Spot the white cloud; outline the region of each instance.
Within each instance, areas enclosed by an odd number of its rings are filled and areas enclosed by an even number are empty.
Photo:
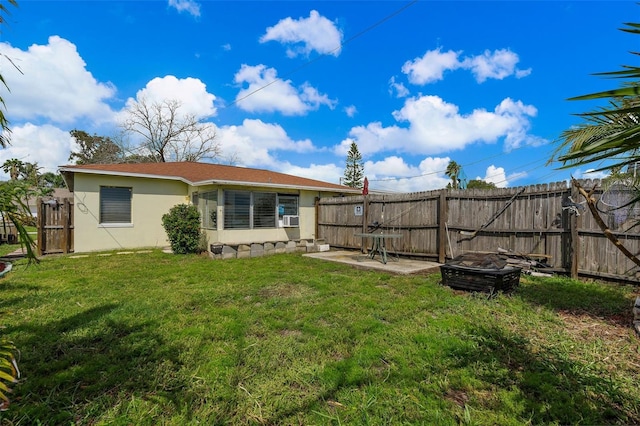
[[[486,170],[484,177],[476,177],[477,180],[482,180],[486,182],[493,183],[499,188],[503,188],[507,187],[515,181],[525,178],[528,174],[525,172],[510,173],[512,174],[507,175],[503,167],[498,167],[494,165],[490,165]]]
[[[285,115],[303,115],[312,110],[317,110],[321,105],[325,105],[332,109],[336,106],[337,101],[329,99],[327,95],[319,93],[318,90],[306,83],[299,88],[294,87],[290,80],[282,80],[277,77],[277,71],[273,68],[268,68],[264,65],[251,66],[243,64],[235,76],[234,81],[240,84],[248,83],[248,87],[241,90],[236,97],[237,106],[245,111],[254,112],[279,112]]]
[[[579,179],[602,179],[606,178],[610,176],[610,171],[595,171],[595,169],[588,169],[584,171],[577,169],[573,174],[574,178]]]
[[[421,85],[438,81],[443,79],[444,72],[448,70],[454,70],[462,66],[458,59],[459,52],[450,51],[442,53],[440,48],[434,50],[428,51],[421,57],[416,58],[412,61],[406,61],[402,68],[402,72],[408,75],[409,80],[412,84]]]
[[[201,15],[200,8],[200,4],[192,0],[168,0],[168,6],[175,8],[179,12],[186,12],[190,14],[195,17],[199,17]]]
[[[12,92],[4,94],[6,104],[10,106],[9,111],[9,119],[14,122],[21,120],[48,120],[55,123],[71,123],[79,119],[87,119],[95,123],[111,122],[114,114],[105,101],[113,99],[116,93],[115,87],[110,83],[98,82],[86,68],[86,64],[79,54],[74,44],[58,36],[50,36],[46,45],[32,45],[25,51],[12,47],[7,43],[0,43],[0,62],[3,76]],[[10,64],[7,57],[19,67],[20,71]]]
[[[194,78],[179,79],[174,76],[169,75],[162,78],[157,77],[148,82],[147,85],[136,93],[136,99],[130,98],[127,101],[127,105],[140,100],[145,99],[149,104],[158,103],[168,100],[176,100],[181,103],[180,112],[187,114],[193,114],[199,119],[210,117],[216,115],[217,109],[214,104],[216,97],[212,94],[207,92],[206,86],[201,80]]]
[[[0,150],[0,165],[9,159],[16,158],[24,162],[37,163],[39,167],[42,167],[41,172],[56,172],[59,165],[69,164],[69,156],[72,150],[79,149],[68,131],[65,131],[51,125],[37,126],[29,123],[20,126],[16,126],[12,127],[11,144],[7,148]],[[0,171],[0,178],[3,179],[9,177]]]
[[[478,83],[482,83],[488,79],[496,79],[501,80],[510,76],[521,78],[528,76],[531,72],[530,68],[522,70],[516,67],[520,60],[517,54],[508,49],[502,49],[491,51],[487,50],[481,55],[471,56],[460,59],[461,52],[450,51],[444,52],[440,48],[428,51],[421,57],[418,57],[411,61],[406,61],[402,68],[402,72],[408,75],[409,82],[416,85],[423,85],[443,80],[445,71],[452,71],[458,69],[469,69]]]
[[[350,105],[346,107],[345,106],[344,111],[348,117],[354,117],[357,112],[358,112],[356,107],[354,105]]]
[[[477,178],[486,182],[493,183],[498,187],[501,188],[507,187],[509,182],[508,182],[504,168],[495,166],[491,164],[486,170],[484,178]]]
[[[296,20],[289,17],[281,20],[274,26],[267,28],[266,33],[260,38],[260,42],[276,41],[290,46],[287,50],[288,57],[294,57],[300,54],[308,56],[314,50],[321,54],[330,54],[337,56],[340,54],[343,35],[333,22],[322,16],[317,11],[312,10],[308,18],[301,18]]]
[[[267,123],[254,119],[245,119],[241,125],[223,126],[218,129],[216,139],[221,145],[223,158],[230,159],[237,165],[252,167],[267,167],[274,170],[283,167],[274,155],[274,151],[287,151],[301,153],[308,153],[316,150],[311,141],[307,139],[297,141],[290,138],[280,125]]]
[[[312,164],[308,167],[302,167],[290,164],[291,163],[284,163],[279,166],[278,171],[284,173],[316,180],[338,184],[340,183],[340,179],[344,174],[344,168],[333,164],[326,164],[320,165],[316,164]]]
[[[392,156],[379,161],[366,161],[364,167],[365,173],[370,183],[369,187],[371,191],[396,192],[417,192],[430,190],[444,188],[450,180],[444,174],[446,167],[450,160],[449,158],[428,157],[421,161],[418,166],[413,166],[406,163],[404,159],[396,156]]]
[[[514,75],[518,78],[526,77],[531,73],[531,69],[523,70],[517,69],[516,66],[519,61],[519,56],[513,52],[507,49],[502,49],[491,52],[487,49],[482,55],[466,58],[463,63],[462,67],[470,69],[474,75],[479,84],[490,78],[501,80],[509,76]]]
[[[232,47],[230,43],[227,43],[221,46],[224,51],[231,51],[232,49]]]
[[[403,158],[392,156],[379,161],[368,161],[364,163],[364,173],[370,183],[369,190],[387,192],[418,192],[446,187],[449,180],[443,173],[450,158],[436,158],[430,157],[426,158],[417,166],[408,165]],[[312,164],[306,168],[287,163],[283,163],[276,166],[278,171],[289,174],[335,183],[339,183],[344,174],[344,166],[333,164]]]
[[[400,83],[396,82],[395,76],[389,80],[389,94],[393,96],[395,92],[395,94],[396,98],[401,98],[405,97],[409,95],[409,91],[404,85],[404,84],[400,82]]]
[[[504,139],[505,149],[510,149],[526,144],[543,144],[543,139],[528,134],[530,127],[530,118],[537,114],[535,107],[506,98],[491,111],[479,108],[467,114],[462,114],[457,106],[446,102],[438,96],[421,96],[407,99],[403,108],[393,112],[393,116],[398,123],[408,123],[407,128],[396,125],[385,127],[379,122],[373,122],[366,125],[353,127],[349,132],[349,136],[333,149],[337,155],[345,155],[352,141],[356,142],[361,153],[365,156],[384,151],[396,151],[427,155],[462,149],[472,143],[495,143],[500,139]]]

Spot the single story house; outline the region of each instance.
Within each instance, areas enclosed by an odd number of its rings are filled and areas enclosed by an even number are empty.
[[[316,238],[316,198],[360,194],[361,190],[335,184],[265,170],[195,162],[67,165],[59,168],[74,198],[73,220],[74,224],[74,251],[79,252],[150,247],[164,247],[169,245],[161,219],[174,205],[190,203],[197,206],[201,214],[202,227],[206,232],[209,243],[242,244],[285,241]]]

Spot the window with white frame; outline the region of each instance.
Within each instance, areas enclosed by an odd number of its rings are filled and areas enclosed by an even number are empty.
[[[226,190],[224,193],[224,229],[253,229],[276,228],[278,225],[278,219],[282,219],[283,215],[298,215],[298,196],[296,195],[244,191]]]
[[[131,213],[132,187],[127,187],[100,186],[100,206],[99,219],[101,224],[132,224]]]
[[[202,227],[206,229],[210,229],[214,230],[217,229],[217,217],[218,195],[217,190],[195,194],[193,198],[193,204],[197,206],[201,217]]]

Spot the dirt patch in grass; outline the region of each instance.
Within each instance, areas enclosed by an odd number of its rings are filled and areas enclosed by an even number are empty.
[[[469,400],[469,396],[464,390],[456,389],[449,389],[444,396],[444,398],[452,402],[461,407],[464,407]]]
[[[259,291],[259,295],[263,298],[293,298],[295,299],[304,297],[313,293],[311,289],[304,285],[287,283],[276,283],[272,285],[264,288]]]
[[[607,370],[613,372],[621,367],[632,370],[640,368],[640,353],[636,350],[630,350],[634,347],[640,350],[640,339],[634,331],[632,325],[632,316],[618,315],[606,318],[594,317],[590,315],[564,312],[558,312],[566,327],[565,331],[577,341],[589,343],[596,346],[606,346],[606,351],[602,348],[595,349],[601,354],[598,358],[598,362]],[[594,342],[602,342],[600,344]]]
[[[632,332],[632,316],[631,311],[628,316],[620,314],[607,317],[597,317],[587,314],[581,314],[563,311],[557,313],[567,326],[566,330],[576,337],[580,336],[588,339],[601,338],[606,340],[628,338],[631,330]]]

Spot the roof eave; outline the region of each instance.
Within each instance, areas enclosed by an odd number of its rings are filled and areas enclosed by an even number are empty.
[[[130,172],[122,172],[102,170],[84,169],[75,168],[71,167],[60,167],[59,170],[61,172],[79,173],[94,174],[114,176],[125,177],[136,177],[154,179],[174,180],[181,181],[187,184],[193,184],[188,180],[179,176],[159,175],[153,174],[149,174]]]
[[[244,181],[222,180],[207,180],[192,183],[193,186],[216,185],[232,185],[256,187],[281,188],[288,189],[329,192],[338,193],[361,193],[361,190],[346,188],[340,188],[320,186],[299,185],[285,184],[281,184],[270,182],[252,182]]]
[[[225,180],[209,180],[194,182],[179,176],[175,176],[148,174],[129,172],[122,172],[101,170],[85,169],[80,169],[72,167],[60,167],[59,172],[76,173],[82,173],[126,177],[134,177],[154,179],[174,180],[183,182],[192,186],[215,185],[232,185],[256,187],[262,187],[317,191],[337,193],[343,193],[358,194],[362,192],[359,189],[327,187],[323,186],[296,185],[287,184],[286,185],[269,182],[258,182]]]

